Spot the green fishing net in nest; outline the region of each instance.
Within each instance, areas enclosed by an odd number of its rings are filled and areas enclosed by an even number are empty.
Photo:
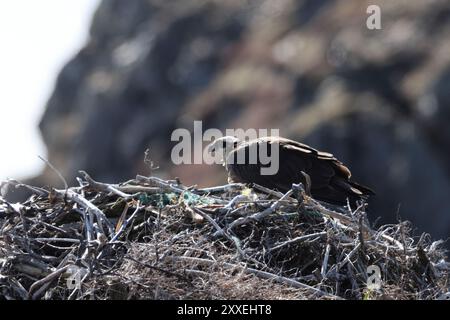
[[[144,205],[150,205],[155,207],[162,208],[168,205],[176,204],[178,200],[178,198],[177,194],[173,193],[163,193],[153,194],[141,193],[138,198],[140,202]]]
[[[183,200],[186,204],[191,205],[196,204],[194,205],[203,204],[211,204],[215,202],[212,199],[189,192],[184,192],[182,196],[183,196]]]
[[[156,206],[154,207],[162,208],[168,205],[172,205],[178,203],[180,200],[189,205],[210,204],[214,203],[214,200],[210,198],[198,195],[188,191],[181,194],[173,193],[169,193],[149,194],[143,193],[139,195],[139,199],[142,204],[147,205]]]

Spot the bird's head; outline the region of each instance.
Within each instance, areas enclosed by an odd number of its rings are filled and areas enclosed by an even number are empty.
[[[225,160],[230,152],[235,148],[236,148],[240,141],[239,139],[233,136],[225,136],[223,137],[215,140],[207,146],[207,150],[209,154],[215,157],[217,156],[220,157],[220,162],[225,164]]]

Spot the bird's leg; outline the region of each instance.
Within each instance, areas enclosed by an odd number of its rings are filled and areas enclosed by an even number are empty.
[[[292,184],[292,189],[294,192],[295,197],[299,200],[299,203],[302,203],[305,195],[309,197],[311,197],[311,180],[309,175],[303,171],[301,171],[302,177],[303,177],[302,181],[297,184]]]
[[[298,184],[292,184],[292,189],[294,198],[298,200],[300,206],[301,205],[303,204],[305,192],[303,184],[301,182]]]
[[[301,173],[304,179],[303,179],[302,183],[305,189],[304,192],[305,190],[306,195],[310,196],[311,198],[311,179],[309,175],[303,171],[301,171]]]

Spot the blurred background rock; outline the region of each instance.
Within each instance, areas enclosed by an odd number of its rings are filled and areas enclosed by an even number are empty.
[[[81,168],[100,181],[118,182],[134,177],[136,173],[149,174],[143,161],[145,149],[150,147],[152,161],[161,168],[155,174],[164,177],[179,177],[184,184],[212,185],[226,182],[225,172],[221,166],[193,165],[173,166],[169,157],[174,143],[169,140],[175,128],[193,129],[193,120],[202,120],[205,128],[280,128],[280,134],[331,152],[350,167],[356,180],[373,187],[378,195],[370,200],[370,214],[373,220],[380,215],[383,223],[409,219],[421,231],[430,232],[434,238],[447,238],[450,234],[450,42],[450,2],[446,0],[387,0],[383,1],[339,0],[177,0],[103,0],[95,13],[88,42],[61,71],[40,123],[40,129],[51,161],[71,183]],[[382,30],[370,30],[366,27],[367,7],[372,4],[380,5]],[[46,185],[60,185],[54,173],[47,169],[30,181]]]

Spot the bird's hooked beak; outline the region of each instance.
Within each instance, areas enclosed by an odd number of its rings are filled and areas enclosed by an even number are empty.
[[[207,151],[212,157],[216,157],[216,153],[219,151],[217,145],[216,141],[215,141],[211,143],[207,146]],[[219,160],[219,164],[224,164],[224,162],[222,158]]]
[[[228,153],[236,146],[239,141],[237,138],[233,137],[229,136],[231,137],[226,137],[218,139],[214,141],[207,146],[207,151],[210,155],[214,157],[219,164],[226,165],[226,158]]]
[[[210,143],[207,147],[207,152],[213,156],[214,156],[216,151],[216,147],[215,142]]]
[[[224,149],[223,147],[222,149],[222,142],[214,141],[208,145],[207,148],[207,152],[213,157],[219,156],[218,155],[218,153],[222,152],[219,159],[217,159],[219,165],[220,164],[225,165],[225,161],[224,156],[225,158]]]

